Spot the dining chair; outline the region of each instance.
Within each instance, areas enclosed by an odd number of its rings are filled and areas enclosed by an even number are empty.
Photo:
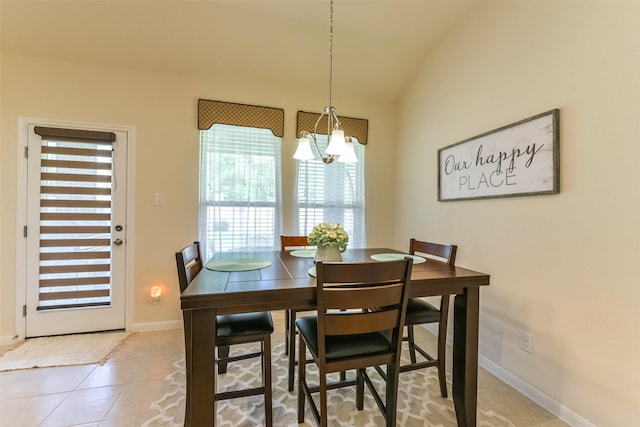
[[[413,261],[408,256],[406,259],[381,263],[332,263],[316,262],[317,311],[315,315],[300,317],[294,323],[299,333],[298,406],[298,423],[304,423],[306,400],[316,421],[323,427],[327,427],[327,391],[342,387],[356,385],[356,408],[361,411],[364,406],[364,389],[366,385],[385,418],[387,426],[396,426],[397,395],[402,333],[408,298],[408,289]],[[384,402],[366,372],[366,367],[374,367],[386,364]],[[306,359],[307,349],[318,368],[318,385],[309,385],[306,375]],[[346,371],[356,369],[356,377],[327,384],[327,374]],[[312,393],[320,393],[320,408],[313,402]]]
[[[272,389],[271,356],[271,334],[275,331],[271,315],[269,311],[237,314],[217,315],[216,320],[216,346],[218,350],[217,362],[220,373],[225,373],[227,363],[261,356],[262,372],[262,385],[258,387],[214,393],[214,406],[216,401],[255,395],[264,395],[265,419],[267,427],[272,425]],[[181,294],[201,270],[204,266],[201,254],[199,241],[194,243],[175,253],[180,289]],[[237,355],[229,356],[229,347],[234,344],[260,343],[260,351],[242,353]],[[224,365],[224,370],[220,370],[220,365]]]
[[[296,320],[297,314],[300,310],[292,309],[287,309],[285,312],[285,353],[288,357],[288,390],[293,392],[294,384],[296,359],[295,352],[295,337],[297,333],[294,325]],[[292,250],[290,249],[296,248],[312,246],[308,241],[308,236],[301,236],[281,235],[281,251]]]
[[[400,372],[404,372],[429,367],[437,367],[441,394],[442,398],[447,396],[445,360],[447,327],[450,295],[441,295],[439,308],[419,298],[409,299],[408,303],[405,323],[407,331],[407,336],[403,336],[403,340],[408,342],[409,348],[410,363],[400,367]],[[450,268],[454,268],[457,249],[457,245],[446,245],[422,241],[410,238],[409,253],[427,258],[439,258],[444,260]],[[437,357],[434,357],[415,343],[414,326],[438,322]],[[416,352],[422,355],[425,360],[417,361]]]

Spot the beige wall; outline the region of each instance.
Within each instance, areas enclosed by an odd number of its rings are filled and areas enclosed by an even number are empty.
[[[409,237],[459,244],[458,264],[491,274],[491,286],[481,291],[480,355],[557,401],[566,417],[601,426],[633,426],[640,420],[640,328],[638,324],[638,303],[640,299],[640,166],[640,2],[498,2],[485,4],[450,33],[426,59],[399,106],[396,199],[396,247],[406,247]],[[437,149],[554,108],[560,108],[561,193],[556,195],[448,202],[437,202]],[[520,330],[533,333],[533,355],[518,349]]]
[[[128,237],[133,246],[132,318],[128,319],[128,325],[180,320],[174,252],[197,237],[198,174],[198,132],[196,128],[197,98],[203,98],[280,107],[285,108],[285,136],[283,140],[283,180],[285,231],[289,231],[295,163],[291,157],[295,149],[295,116],[297,110],[320,111],[326,103],[326,83],[312,89],[271,87],[259,82],[241,82],[212,78],[208,80],[36,58],[4,53],[2,57],[1,82],[2,86],[1,111],[0,177],[2,185],[0,236],[0,338],[15,335],[16,267],[15,240],[17,191],[23,191],[16,184],[17,117],[21,116],[135,126],[134,157],[134,217]],[[395,119],[393,106],[350,94],[334,93],[334,103],[340,114],[370,119],[369,144],[366,149],[366,183],[369,196],[367,202],[368,243],[377,246],[389,246],[393,241],[393,198],[394,162],[393,139]],[[145,291],[155,281],[166,283],[170,293],[161,304],[152,304],[145,299]],[[166,207],[158,208],[153,205],[153,193],[165,193]]]

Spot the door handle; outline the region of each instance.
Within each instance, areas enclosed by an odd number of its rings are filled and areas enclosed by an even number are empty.
[[[113,241],[113,244],[116,246],[121,246],[123,242],[121,239],[117,239]]]

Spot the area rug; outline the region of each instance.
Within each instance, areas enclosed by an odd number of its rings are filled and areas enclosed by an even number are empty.
[[[397,425],[405,427],[457,426],[453,404],[451,397],[444,399],[440,395],[436,369],[425,369],[400,374],[398,398]],[[156,414],[144,423],[142,427],[167,426],[182,426],[184,422],[185,400],[185,363],[184,358],[174,363],[175,370],[166,377],[163,395],[151,405],[151,409]],[[329,425],[365,427],[385,425],[384,419],[369,392],[365,391],[365,403],[363,412],[355,410],[355,388],[344,388],[329,392]],[[299,426],[297,419],[297,393],[287,391],[287,357],[283,353],[284,343],[273,347],[272,353],[273,397],[273,424],[279,426]],[[262,395],[216,402],[218,425],[232,427],[251,427],[264,425],[264,409]],[[226,374],[218,376],[218,391],[228,390],[259,385],[260,360],[254,359],[230,364]],[[514,427],[513,423],[479,400],[478,407],[478,426]],[[372,370],[369,375],[379,391],[383,391],[383,380]],[[316,423],[307,407],[304,426],[312,426]],[[315,379],[310,366],[309,378]]]
[[[0,371],[35,368],[103,363],[116,348],[120,346],[130,334],[126,332],[101,332],[103,333],[80,334],[34,338],[27,339],[23,344],[7,352],[0,357]]]

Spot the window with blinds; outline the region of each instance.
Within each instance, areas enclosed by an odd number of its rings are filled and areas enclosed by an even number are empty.
[[[40,223],[39,310],[47,309],[110,305],[111,299],[111,197],[113,163],[112,146],[110,142],[83,140],[79,138],[59,138],[43,136],[41,150]]]
[[[271,130],[249,127],[228,125],[216,123],[209,129],[200,131],[200,186],[199,237],[205,259],[210,258],[216,252],[236,250],[274,250],[279,248],[279,237],[281,233],[281,184],[280,180],[281,138],[274,136]]]
[[[358,163],[344,163],[334,162],[328,165],[319,160],[297,162],[296,183],[294,206],[295,211],[294,220],[294,229],[298,235],[308,235],[316,224],[329,221],[342,224],[350,239],[349,247],[366,247],[365,202],[364,167],[365,163],[364,146],[354,141],[354,148],[358,159]],[[318,135],[318,146],[323,153],[328,143],[328,137],[324,135]]]

